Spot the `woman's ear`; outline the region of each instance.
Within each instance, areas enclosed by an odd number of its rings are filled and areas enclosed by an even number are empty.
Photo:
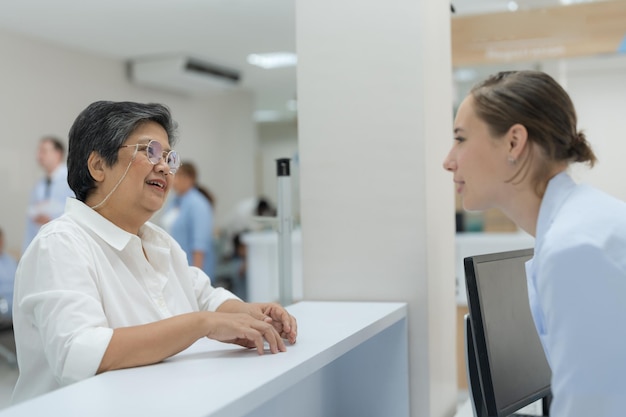
[[[96,182],[100,182],[104,181],[105,177],[105,173],[104,169],[106,165],[103,159],[100,154],[95,151],[92,151],[88,158],[87,164],[90,173]]]
[[[506,138],[508,142],[508,154],[509,160],[514,161],[518,161],[525,151],[528,145],[528,133],[526,128],[521,124],[513,124],[507,133]]]

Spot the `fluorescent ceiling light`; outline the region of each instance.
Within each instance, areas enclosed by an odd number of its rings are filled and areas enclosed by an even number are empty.
[[[270,69],[284,67],[295,66],[297,63],[297,58],[296,54],[289,52],[273,52],[275,53],[257,54],[252,54],[248,55],[247,60],[249,64],[261,67],[265,69]]]

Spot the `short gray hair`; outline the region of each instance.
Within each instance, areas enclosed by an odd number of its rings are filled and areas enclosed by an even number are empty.
[[[173,146],[176,141],[177,123],[173,120],[169,109],[162,104],[152,103],[147,104],[131,102],[98,101],[91,104],[80,113],[74,122],[69,132],[69,144],[67,164],[68,168],[68,182],[77,199],[84,202],[95,187],[95,182],[89,171],[87,162],[91,153],[96,151],[110,167],[118,161],[118,150],[128,138],[138,127],[147,122],[155,122],[162,126],[167,133],[169,145]]]

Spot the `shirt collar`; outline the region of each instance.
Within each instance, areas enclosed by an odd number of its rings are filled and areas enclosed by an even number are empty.
[[[549,182],[542,200],[539,212],[536,234],[536,251],[541,245],[543,238],[553,221],[561,207],[566,200],[568,195],[575,189],[576,184],[567,172],[563,171],[552,178]]]
[[[74,198],[68,198],[66,205],[66,213],[76,222],[91,230],[113,248],[119,251],[123,250],[129,243],[133,239],[149,240],[154,245],[169,249],[170,246],[168,241],[156,227],[149,223],[142,225],[139,231],[139,236],[130,233],[122,229],[98,213],[82,202]]]

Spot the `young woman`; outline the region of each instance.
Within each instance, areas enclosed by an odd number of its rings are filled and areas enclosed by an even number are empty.
[[[15,279],[14,328],[20,373],[13,396],[15,403],[105,371],[156,363],[183,350],[202,337],[254,348],[262,355],[266,340],[272,353],[286,350],[283,337],[294,344],[297,334],[296,320],[278,304],[246,304],[224,289],[212,287],[209,277],[198,268],[189,265],[185,253],[173,238],[147,220],[162,207],[180,163],[177,153],[169,147],[174,143],[175,125],[167,108],[158,104],[101,101],[92,103],[78,117],[69,132],[68,181],[77,198],[67,200],[64,215],[45,225],[21,259]]]
[[[454,144],[444,162],[444,168],[454,174],[454,182],[466,210],[480,210],[495,207],[500,209],[521,228],[536,238],[534,257],[526,266],[531,311],[552,371],[552,416],[560,417],[624,415],[623,395],[626,391],[626,246],[626,204],[590,186],[576,184],[566,172],[570,163],[583,162],[593,165],[596,159],[583,133],[577,130],[576,112],[569,96],[557,82],[545,73],[533,71],[501,72],[476,86],[459,107],[454,126]]]

